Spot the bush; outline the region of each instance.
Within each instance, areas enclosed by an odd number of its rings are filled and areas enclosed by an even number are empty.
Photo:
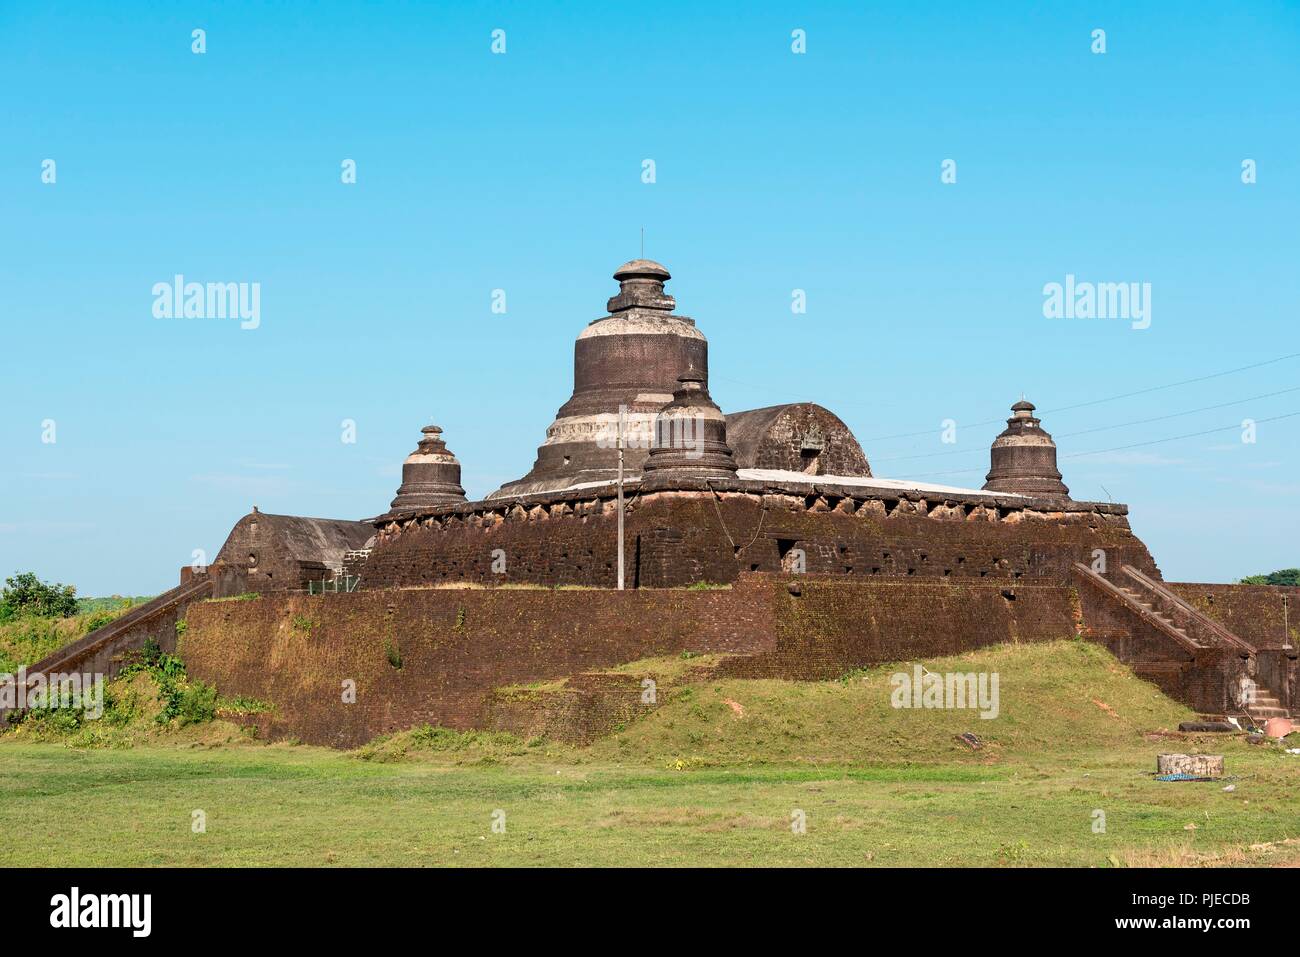
[[[1266,575],[1253,575],[1242,578],[1240,583],[1244,584],[1259,585],[1291,586],[1300,585],[1300,568],[1290,568],[1272,572]]]
[[[79,613],[75,586],[43,583],[32,571],[6,579],[6,586],[0,593],[0,620],[7,620],[24,614],[47,618],[67,618]]]
[[[155,720],[160,724],[168,724],[174,721],[179,726],[210,721],[215,717],[217,708],[217,692],[215,687],[187,677],[184,663],[179,657],[161,652],[156,642],[149,640],[141,651],[139,660],[123,668],[117,677],[126,678],[141,672],[148,673],[157,683],[162,706]]]

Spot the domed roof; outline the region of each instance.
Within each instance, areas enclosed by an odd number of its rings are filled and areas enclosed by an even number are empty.
[[[619,267],[613,275],[614,279],[621,281],[636,278],[650,278],[665,281],[672,277],[664,266],[657,262],[643,258],[631,260]]]

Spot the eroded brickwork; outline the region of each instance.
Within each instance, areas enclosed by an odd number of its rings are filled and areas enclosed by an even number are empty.
[[[1200,611],[1217,621],[1257,648],[1281,648],[1286,645],[1300,646],[1300,587],[1190,583],[1172,583],[1170,587]]]
[[[427,722],[460,728],[481,727],[489,718],[491,692],[500,686],[550,680],[648,657],[691,651],[732,653],[727,673],[753,677],[830,677],[862,665],[941,654],[1002,641],[1039,641],[1069,636],[1072,620],[1070,590],[1057,586],[880,582],[751,576],[729,589],[628,591],[493,589],[419,589],[316,596],[277,594],[250,601],[210,602],[192,606],[181,650],[192,675],[215,683],[225,695],[247,695],[273,703],[277,711],[266,725],[273,735],[292,735],[311,743],[350,747],[379,734]],[[342,702],[343,681],[356,681],[356,704]]]
[[[869,497],[860,489],[816,485],[803,494],[771,489],[755,482],[714,483],[718,489],[630,495],[625,521],[630,583],[640,587],[673,587],[704,581],[729,584],[745,571],[782,572],[799,559],[807,573],[881,579],[1016,581],[1041,578],[1068,584],[1072,563],[1090,560],[1100,548],[1114,565],[1128,563],[1159,577],[1145,545],[1131,533],[1123,506],[1036,507],[1034,500],[928,499],[923,496]],[[616,505],[607,488],[598,492],[556,494],[527,504],[475,504],[421,514],[383,524],[373,554],[361,571],[364,587],[396,587],[450,582],[614,585],[616,580]]]
[[[321,595],[279,594],[248,601],[208,602],[191,607],[181,651],[191,674],[215,683],[224,695],[250,695],[277,705],[275,729],[310,742],[340,746],[357,745],[375,735],[427,722],[458,728],[480,727],[487,692],[499,686],[554,678],[649,656],[696,652],[757,652],[774,646],[763,589],[641,591],[420,589]],[[342,681],[356,681],[356,704],[342,703]]]
[[[1282,706],[1294,712],[1300,711],[1300,662],[1297,658],[1297,650],[1300,646],[1300,623],[1297,619],[1297,611],[1300,607],[1300,587],[1190,583],[1175,583],[1169,587],[1201,612],[1223,625],[1256,648],[1254,677],[1260,685],[1276,694]]]

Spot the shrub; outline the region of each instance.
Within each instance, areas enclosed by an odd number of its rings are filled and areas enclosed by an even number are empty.
[[[216,688],[201,681],[188,678],[183,661],[179,657],[161,652],[156,642],[149,640],[141,651],[139,660],[123,668],[118,677],[127,678],[141,672],[148,673],[157,683],[162,706],[155,720],[160,724],[175,722],[180,726],[209,721],[215,717],[217,706]]]

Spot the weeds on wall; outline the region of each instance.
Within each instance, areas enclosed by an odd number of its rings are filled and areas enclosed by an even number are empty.
[[[150,639],[145,645],[138,660],[122,669],[118,676],[119,681],[129,679],[134,675],[143,673],[149,675],[157,684],[162,707],[155,717],[155,723],[165,725],[175,722],[178,727],[212,720],[215,716],[217,703],[216,688],[201,681],[188,678],[183,661],[177,656],[163,653],[157,643]],[[110,711],[106,705],[106,717]]]
[[[85,708],[60,707],[57,702],[10,715],[10,723],[31,734],[60,736],[73,735],[99,725],[109,729],[145,724],[174,728],[211,721],[216,716],[217,696],[215,687],[187,677],[182,660],[163,652],[155,641],[149,640],[135,661],[123,668],[114,680],[105,684],[103,690],[103,712],[99,718],[88,717]]]
[[[393,642],[389,641],[385,645],[385,654],[388,662],[395,670],[400,670],[404,664],[399,650]]]

